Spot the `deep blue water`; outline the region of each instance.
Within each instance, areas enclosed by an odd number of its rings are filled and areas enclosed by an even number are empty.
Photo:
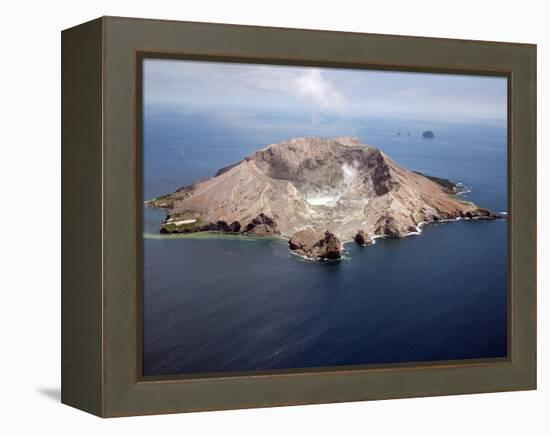
[[[258,370],[397,362],[433,361],[507,356],[507,221],[463,221],[423,227],[423,234],[399,240],[381,239],[373,247],[361,248],[352,243],[345,245],[345,259],[337,263],[312,263],[291,255],[284,241],[207,238],[144,238],[143,361],[145,375]],[[236,162],[257,149],[290,137],[352,135],[382,150],[405,167],[462,182],[472,191],[462,197],[498,212],[506,211],[506,126],[502,124],[467,124],[379,119],[353,120],[331,124],[312,124],[310,119],[286,119],[281,115],[257,116],[249,120],[228,122],[216,116],[194,113],[169,113],[153,110],[146,112],[144,138],[144,200],[212,175],[221,167]],[[144,209],[144,233],[157,233],[163,211]],[[422,139],[421,134],[426,128],[434,131],[436,139]]]

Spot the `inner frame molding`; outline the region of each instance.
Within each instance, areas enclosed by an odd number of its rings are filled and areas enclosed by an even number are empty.
[[[508,356],[502,357],[416,362],[397,362],[385,364],[365,364],[310,368],[296,368],[269,370],[197,373],[170,375],[142,375],[143,333],[142,313],[143,309],[143,193],[143,135],[143,61],[149,59],[188,60],[240,64],[287,66],[307,66],[323,68],[337,68],[379,71],[426,72],[437,74],[470,75],[507,78],[507,199],[511,204],[511,135],[512,117],[511,86],[512,82],[511,71],[500,71],[453,69],[435,69],[396,67],[386,65],[352,64],[335,62],[313,61],[306,63],[289,59],[271,59],[265,63],[261,58],[200,55],[151,51],[136,51],[135,56],[136,87],[135,91],[136,101],[135,110],[136,134],[135,147],[136,163],[135,167],[137,183],[136,190],[136,207],[135,211],[138,221],[136,228],[137,259],[139,272],[136,284],[138,297],[136,318],[137,340],[137,377],[139,382],[161,382],[190,379],[223,378],[250,376],[269,376],[289,374],[305,374],[315,372],[344,372],[360,370],[405,369],[420,367],[431,367],[491,364],[511,361],[510,350],[512,343],[512,292],[510,266],[507,273]],[[513,259],[511,252],[511,243],[507,242],[508,265]],[[507,224],[508,240],[511,240],[511,224]],[[513,218],[513,214],[507,217],[509,223]]]

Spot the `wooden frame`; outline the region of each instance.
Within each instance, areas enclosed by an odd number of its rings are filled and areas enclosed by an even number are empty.
[[[103,417],[394,398],[535,389],[536,385],[536,51],[535,45],[226,25],[104,17],[62,32],[62,402]],[[140,146],[139,62],[146,53],[171,57],[279,64],[333,66],[356,68],[505,75],[509,84],[509,285],[509,355],[507,359],[332,368],[151,379],[140,376],[140,300],[139,296],[140,280]]]

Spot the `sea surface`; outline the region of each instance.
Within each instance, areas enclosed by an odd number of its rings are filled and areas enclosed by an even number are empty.
[[[143,375],[164,375],[259,370],[500,357],[507,356],[507,220],[487,221],[461,221],[424,226],[422,234],[401,239],[378,239],[374,246],[360,247],[353,243],[345,244],[344,259],[338,262],[316,263],[291,255],[284,241],[276,239],[253,239],[211,235],[183,237],[161,236],[157,233],[165,212],[144,207]],[[461,197],[498,212],[507,212],[507,176],[506,127],[504,123],[452,123],[383,119],[349,119],[344,122],[314,122],[308,118],[285,117],[285,113],[258,114],[247,120],[196,112],[149,110],[144,115],[144,201],[213,175],[220,168],[236,162],[260,148],[292,137],[353,135],[384,152],[404,167],[463,183],[469,192]],[[420,134],[427,129],[434,130],[435,139],[423,139]]]

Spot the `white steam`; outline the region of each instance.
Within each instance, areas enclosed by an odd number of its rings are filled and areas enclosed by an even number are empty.
[[[334,87],[331,82],[326,79],[320,70],[312,69],[302,73],[293,80],[294,89],[300,98],[312,102],[319,110],[333,112],[342,113],[346,105],[346,99],[343,94]]]
[[[325,196],[320,196],[312,197],[305,200],[311,205],[314,206],[335,206],[339,198],[339,196],[331,196],[327,195]]]
[[[347,189],[358,175],[357,162],[353,161],[351,165],[344,162],[341,166],[342,174],[343,176],[340,188],[338,191],[325,194],[319,196],[311,197],[305,200],[311,205],[314,206],[335,206]]]
[[[350,165],[346,163],[342,164],[341,168],[343,175],[343,180],[344,188],[347,188],[351,183],[357,176],[358,172],[357,167],[357,162],[355,161]]]

